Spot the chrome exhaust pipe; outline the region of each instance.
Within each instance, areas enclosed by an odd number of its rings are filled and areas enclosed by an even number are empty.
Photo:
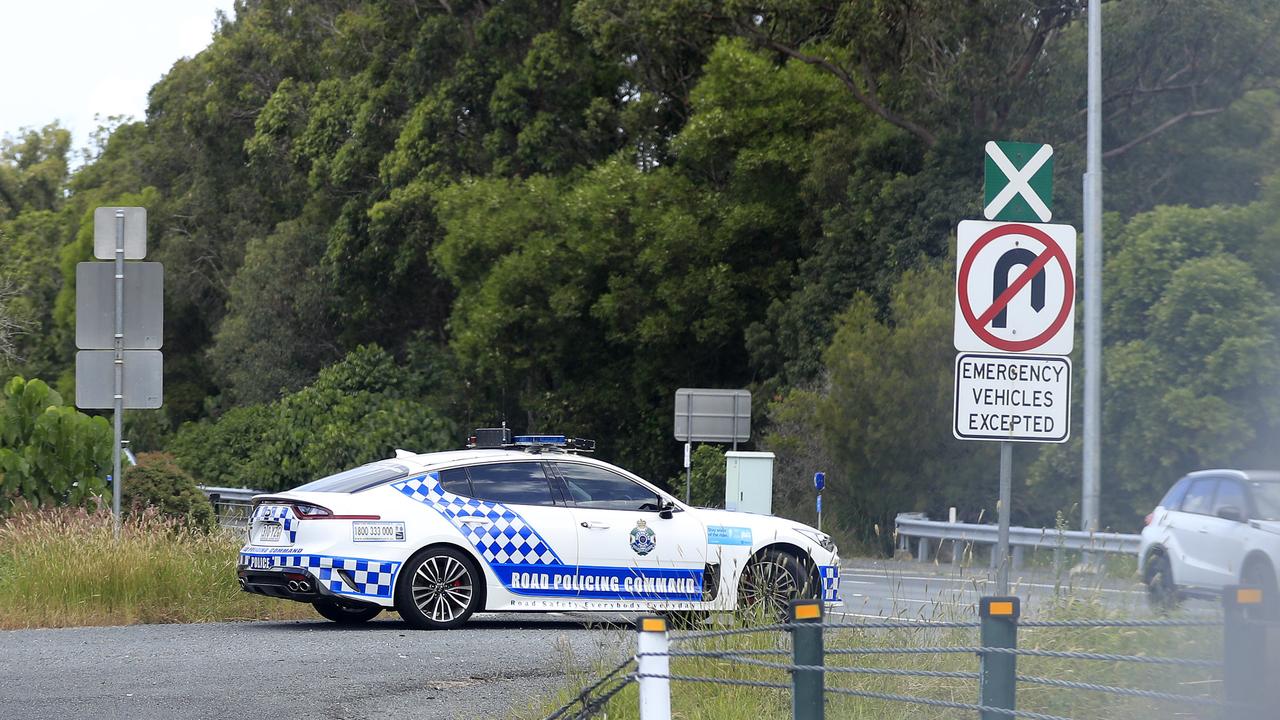
[[[299,591],[299,582],[291,580],[287,582],[287,586],[290,591],[297,592]]]
[[[239,577],[238,580],[239,585],[242,589],[246,587],[247,586],[247,582],[245,578],[243,577]]]
[[[301,580],[296,583],[297,587],[297,591],[302,592],[310,592],[312,589],[311,583],[307,580]]]

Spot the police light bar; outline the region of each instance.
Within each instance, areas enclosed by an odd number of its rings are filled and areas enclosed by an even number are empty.
[[[595,450],[595,441],[581,438],[568,438],[563,435],[525,435],[514,437],[512,445],[530,448],[553,447],[589,452]]]

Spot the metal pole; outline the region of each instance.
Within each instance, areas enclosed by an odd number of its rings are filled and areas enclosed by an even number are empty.
[[[686,461],[686,504],[691,505],[691,452],[692,430],[692,412],[691,408],[692,396],[691,393],[686,396],[687,402],[687,412]]]
[[[996,551],[997,577],[997,591],[1000,596],[1009,595],[1009,537],[1012,470],[1012,442],[1002,441],[1000,445],[1000,468],[998,522],[998,539]]]
[[[115,261],[114,356],[114,400],[113,423],[114,429],[112,454],[113,458],[113,512],[115,537],[119,538],[121,530],[121,502],[122,470],[121,466],[123,395],[124,341],[124,302],[125,210],[118,207],[115,211],[116,226]]]
[[[1102,229],[1101,225],[1102,207],[1101,100],[1101,20],[1099,0],[1088,0],[1087,170],[1084,180],[1084,419],[1081,526],[1084,531],[1097,531],[1099,527],[1101,406],[1100,394],[1102,374]]]
[[[637,670],[639,689],[639,716],[641,720],[670,720],[669,644],[666,619],[656,616],[642,616],[637,621]]]

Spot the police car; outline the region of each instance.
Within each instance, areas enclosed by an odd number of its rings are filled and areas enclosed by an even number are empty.
[[[582,454],[594,449],[594,442],[560,436],[511,436],[506,428],[479,430],[466,450],[420,454],[398,451],[394,458],[357,467],[282,493],[255,497],[247,541],[239,555],[237,573],[242,590],[312,604],[322,616],[345,625],[363,622],[392,609],[412,626],[424,629],[453,629],[481,611],[659,611],[689,613],[750,609],[781,616],[793,598],[819,598],[838,605],[838,550],[828,536],[808,526],[776,517],[691,507],[631,473]]]

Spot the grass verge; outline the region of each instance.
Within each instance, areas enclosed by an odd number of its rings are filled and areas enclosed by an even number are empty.
[[[239,534],[220,529],[210,532],[189,529],[148,511],[124,520],[119,540],[114,537],[112,515],[106,510],[91,512],[76,508],[22,509],[0,521],[0,629],[264,619],[315,618],[314,610],[307,605],[243,593],[238,587],[235,575],[236,554],[243,541]]]

